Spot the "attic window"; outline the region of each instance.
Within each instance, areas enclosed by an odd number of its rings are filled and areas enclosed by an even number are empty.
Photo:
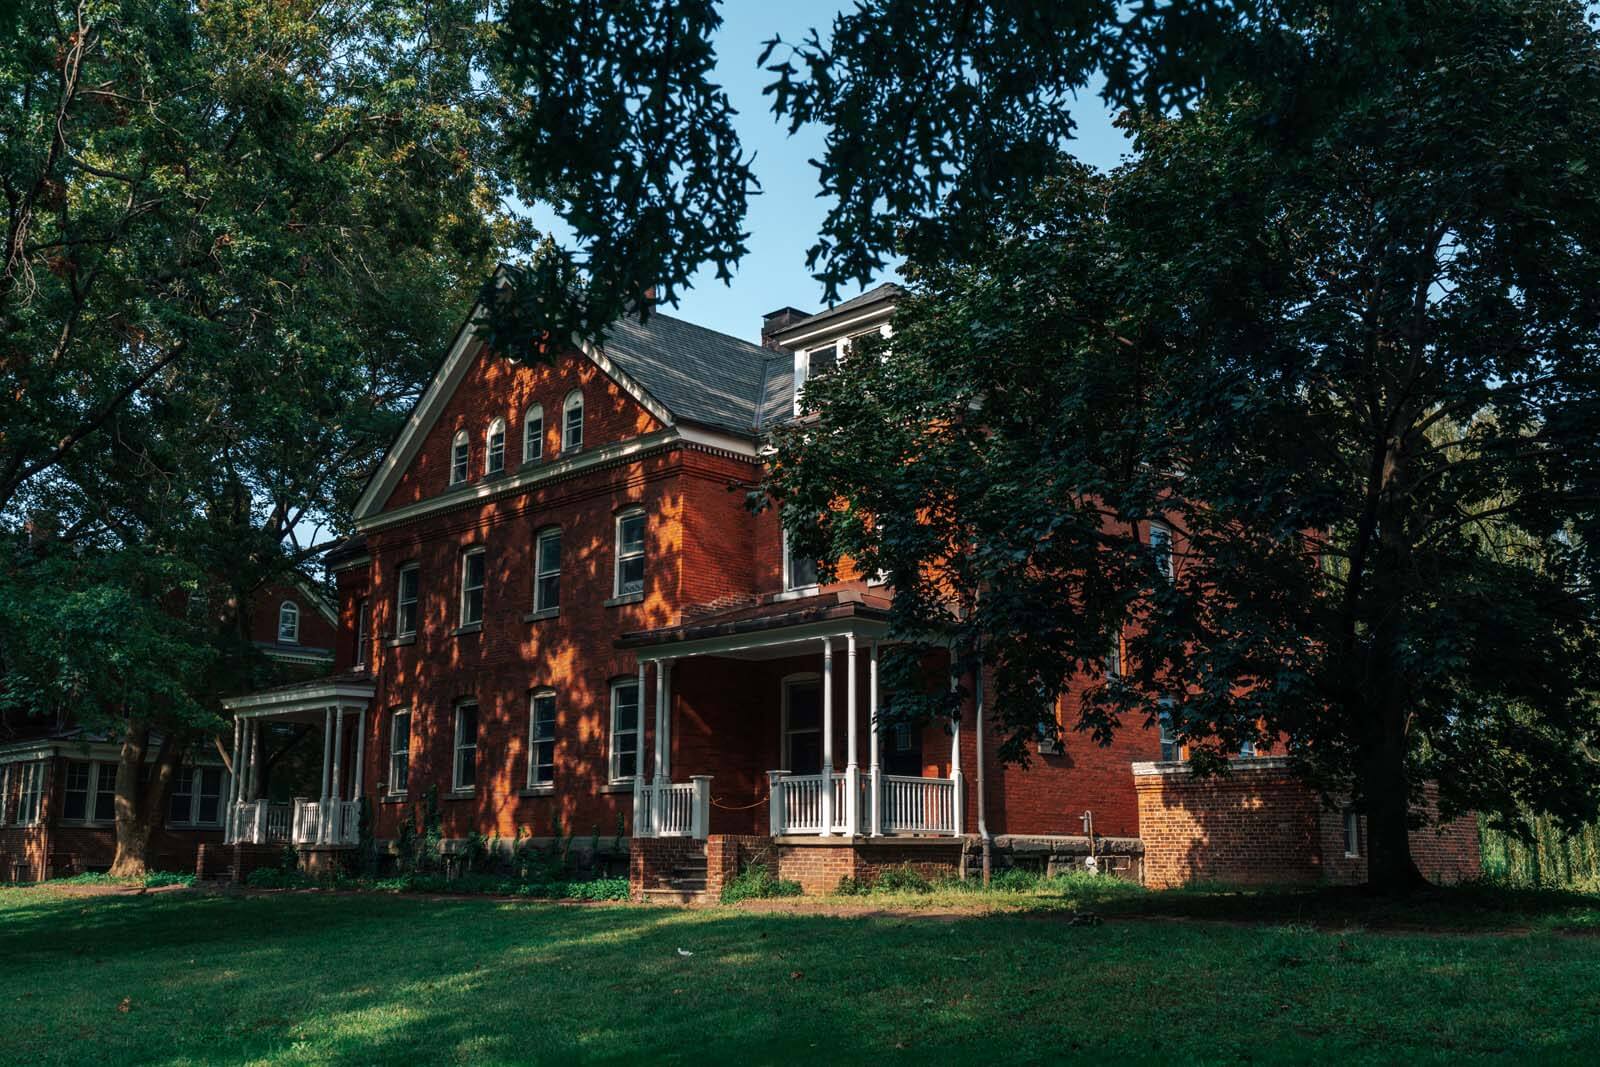
[[[497,418],[490,423],[487,433],[486,440],[485,473],[493,475],[504,470],[505,446],[505,423],[503,419]]]
[[[278,642],[283,643],[298,643],[299,613],[298,606],[292,601],[283,601],[280,606],[278,620]]]
[[[530,463],[541,459],[544,431],[542,404],[534,403],[527,409],[524,420],[523,463]]]
[[[450,479],[450,485],[462,483],[467,479],[469,473],[470,447],[468,436],[465,431],[460,431],[454,436],[452,448],[452,463]]]
[[[584,400],[581,391],[574,390],[566,396],[563,406],[563,436],[562,443],[563,451],[576,451],[582,448],[584,437]]]

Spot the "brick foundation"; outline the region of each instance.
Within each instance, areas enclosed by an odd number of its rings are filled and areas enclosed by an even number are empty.
[[[1265,758],[1241,762],[1228,778],[1197,778],[1180,764],[1138,764],[1135,769],[1146,884],[1157,889],[1200,881],[1254,884],[1312,883],[1358,884],[1366,880],[1366,820],[1361,818],[1359,856],[1345,855],[1343,814],[1329,809],[1307,785],[1290,774],[1286,759]],[[1475,819],[1469,815],[1439,826],[1430,790],[1427,826],[1411,833],[1413,857],[1425,877],[1441,884],[1476,877],[1481,868]]]
[[[673,869],[708,855],[708,891],[710,872],[708,844],[694,839],[686,838],[634,838],[631,843],[629,855],[629,873],[630,893],[634,900],[639,900],[644,890],[668,888]]]
[[[281,862],[285,851],[281,845],[214,844],[208,843],[200,845],[197,855],[195,871],[198,881],[242,882],[256,869],[277,867]]]

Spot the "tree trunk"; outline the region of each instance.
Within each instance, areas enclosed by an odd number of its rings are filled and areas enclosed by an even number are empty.
[[[1367,832],[1368,887],[1384,894],[1402,895],[1425,884],[1412,859],[1408,826],[1410,803],[1404,731],[1387,711],[1383,717],[1390,720],[1379,736],[1368,739],[1362,759],[1362,792],[1364,797]]]
[[[115,877],[141,877],[149,871],[149,843],[159,814],[164,810],[171,787],[177,755],[181,748],[170,735],[163,739],[149,783],[143,791],[139,787],[141,774],[148,752],[151,731],[146,724],[130,721],[124,736],[115,783],[115,831],[116,847],[110,873]]]

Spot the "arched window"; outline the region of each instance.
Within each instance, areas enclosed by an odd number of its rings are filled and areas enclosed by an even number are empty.
[[[584,434],[584,402],[581,390],[573,390],[565,399],[563,406],[563,434],[562,443],[563,451],[576,451],[582,449]]]
[[[486,439],[485,474],[495,474],[504,470],[505,450],[505,420],[496,417],[490,424],[487,431]]]
[[[450,484],[454,485],[465,481],[469,475],[470,447],[469,439],[466,431],[458,431],[454,437],[452,448],[452,462],[450,480]]]
[[[542,459],[544,424],[542,405],[535,403],[527,409],[524,420],[523,451],[523,463],[530,463]]]
[[[298,643],[299,607],[292,601],[284,601],[280,606],[278,620],[278,642],[283,643]]]

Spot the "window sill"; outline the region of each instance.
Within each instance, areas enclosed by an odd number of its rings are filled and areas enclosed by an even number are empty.
[[[531,787],[528,787],[518,790],[518,796],[523,797],[532,797],[553,796],[555,793],[555,788],[553,784],[548,784]]]
[[[481,633],[483,628],[483,623],[480,622],[476,623],[465,624],[457,627],[452,630],[452,636],[462,636],[473,635]]]
[[[613,781],[601,786],[599,790],[602,794],[612,794],[631,793],[635,791],[634,779],[625,779],[627,780]]]
[[[642,603],[645,597],[644,591],[621,594],[603,602],[603,606],[607,608],[631,604]]]
[[[444,794],[441,799],[448,800],[464,800],[473,798],[475,795],[475,787],[472,788],[454,789]]]
[[[396,637],[386,641],[387,647],[397,647],[413,645],[416,643],[416,634],[414,633],[408,635]]]
[[[401,804],[407,802],[408,798],[407,793],[402,792],[382,795],[379,799],[379,803],[390,804]]]
[[[811,597],[817,595],[821,588],[819,584],[790,588],[772,595],[772,602],[781,602]]]
[[[86,820],[82,819],[76,820],[63,818],[58,821],[58,825],[79,829],[91,829],[98,830],[114,828],[115,824],[114,820]],[[174,823],[168,825],[168,828],[192,828],[186,825]]]
[[[556,607],[530,612],[523,616],[524,622],[535,622],[559,617],[560,613],[560,607]]]

